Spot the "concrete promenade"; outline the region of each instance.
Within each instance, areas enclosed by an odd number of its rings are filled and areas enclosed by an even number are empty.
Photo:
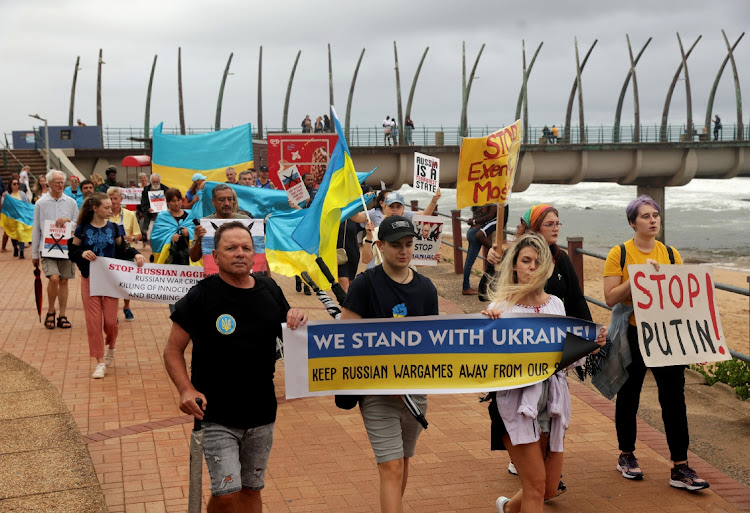
[[[178,396],[167,376],[161,357],[170,327],[167,305],[133,302],[136,322],[121,322],[115,364],[103,380],[92,380],[79,278],[72,282],[68,316],[74,328],[47,330],[38,322],[34,304],[31,260],[20,261],[3,252],[0,256],[0,471],[0,511],[101,511],[134,513],[183,512],[187,510],[189,437],[193,421],[178,410]],[[750,512],[750,490],[691,453],[690,464],[711,483],[711,490],[694,493],[673,489],[668,484],[670,466],[664,435],[639,420],[638,456],[647,478],[640,482],[626,481],[614,468],[618,454],[613,419],[615,405],[571,379],[573,416],[566,440],[564,479],[569,492],[549,503],[546,510],[561,512]],[[266,512],[379,512],[377,470],[358,411],[337,410],[332,397],[285,401],[284,396],[284,367],[279,362],[276,377],[279,406],[274,443],[263,499]],[[512,495],[519,487],[518,478],[507,473],[508,455],[489,451],[489,421],[485,406],[477,403],[477,394],[431,396],[428,412],[429,429],[422,435],[411,468],[404,512],[492,512],[497,495]],[[329,318],[317,299],[296,293],[291,278],[278,280],[291,304],[306,309],[313,320]],[[453,302],[442,300],[441,314],[462,313]],[[204,498],[208,498],[207,474],[204,470]]]

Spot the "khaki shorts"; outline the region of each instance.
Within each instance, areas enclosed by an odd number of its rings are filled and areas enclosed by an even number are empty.
[[[378,464],[393,460],[404,458],[414,457],[417,440],[423,428],[407,408],[400,397],[390,396],[364,396],[360,403],[360,409],[365,427]],[[411,395],[412,398],[422,411],[426,413],[427,407],[427,395]]]
[[[42,258],[41,261],[43,271],[46,277],[57,275],[64,280],[75,279],[75,265],[72,261],[63,259]]]

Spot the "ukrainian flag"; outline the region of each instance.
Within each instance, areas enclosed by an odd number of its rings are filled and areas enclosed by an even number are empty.
[[[190,135],[171,135],[162,133],[163,123],[160,123],[153,132],[152,172],[160,174],[162,183],[180,189],[183,193],[188,190],[192,183],[192,176],[197,172],[204,174],[208,180],[222,182],[226,180],[225,169],[232,166],[238,174],[242,171],[253,167],[252,137],[250,124],[210,133]]]
[[[32,232],[34,212],[34,205],[15,198],[8,194],[6,194],[2,201],[2,208],[0,211],[0,226],[11,239],[21,242],[28,243],[32,242]]]
[[[315,282],[324,290],[330,289],[330,284],[321,271],[316,262],[316,254],[312,254],[305,251],[292,238],[292,234],[298,227],[306,214],[308,210],[293,210],[288,212],[279,212],[270,216],[266,223],[266,241],[265,250],[269,268],[273,272],[287,276],[293,276],[300,275],[302,271],[307,271]],[[341,221],[345,220],[363,210],[362,200],[358,198],[341,210]],[[334,255],[333,265],[328,265],[331,272],[337,272],[336,260]],[[337,225],[332,235],[335,243],[339,232],[339,226]],[[370,201],[375,193],[371,193],[365,196],[365,202]]]
[[[320,256],[337,279],[337,266],[336,249],[342,209],[361,197],[361,188],[340,123],[332,106],[331,111],[338,138],[322,182],[310,207],[304,210],[304,216],[291,236],[307,254]]]
[[[168,256],[171,245],[171,237],[184,227],[189,231],[189,244],[193,242],[195,225],[192,220],[200,218],[194,210],[188,210],[188,215],[184,220],[176,221],[169,211],[160,212],[156,218],[152,231],[150,241],[154,259],[154,263],[161,264],[165,263]],[[190,262],[191,265],[202,265],[197,263]]]
[[[238,209],[247,211],[255,218],[263,218],[269,214],[275,212],[292,210],[288,202],[288,197],[286,192],[282,190],[274,190],[234,184],[224,184],[231,187],[236,193],[238,202]],[[198,214],[197,218],[205,217],[216,212],[211,201],[213,189],[221,183],[207,181],[201,194],[201,200],[193,205],[192,210]]]

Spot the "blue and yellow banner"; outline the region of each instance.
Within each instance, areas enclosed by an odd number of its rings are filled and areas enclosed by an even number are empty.
[[[311,322],[295,330],[284,328],[286,399],[319,395],[348,394],[382,395],[405,394],[481,392],[523,387],[545,380],[555,372],[581,358],[597,347],[593,342],[597,333],[597,325],[580,319],[548,315],[506,314],[496,321],[479,314],[392,319],[370,319],[330,322]],[[578,335],[583,341],[569,337],[568,332]]]
[[[178,222],[169,211],[160,212],[154,222],[150,240],[154,259],[154,263],[165,263],[168,256],[171,245],[172,236],[176,234],[182,227],[186,228],[189,234],[190,244],[193,241],[195,226],[192,219],[199,219],[194,210],[187,210],[188,215],[185,219]],[[191,261],[190,265],[201,266],[201,262],[192,263]]]
[[[8,194],[6,194],[2,201],[2,208],[0,211],[0,226],[11,239],[21,242],[28,243],[32,242],[32,232],[34,212],[34,205],[15,198]]]
[[[224,184],[230,186],[236,193],[238,201],[238,208],[248,212],[255,218],[263,218],[274,212],[283,212],[292,210],[288,202],[288,197],[285,191],[261,188],[232,184]],[[196,212],[198,219],[216,213],[211,201],[213,189],[221,182],[207,181],[202,192],[200,201],[193,205],[192,210]]]
[[[192,183],[192,175],[198,172],[206,176],[208,180],[222,182],[226,180],[225,170],[232,166],[238,174],[242,171],[253,167],[253,157],[251,125],[247,124],[229,129],[209,133],[190,135],[174,135],[162,133],[163,123],[160,123],[153,131],[152,172],[160,174],[162,183],[180,189],[183,193],[188,190]]]
[[[338,237],[338,227],[341,220],[341,210],[361,196],[362,191],[344,135],[335,111],[331,108],[333,120],[338,138],[317,194],[292,234],[292,238],[305,252],[321,257],[336,279],[337,277],[337,266],[336,249]]]

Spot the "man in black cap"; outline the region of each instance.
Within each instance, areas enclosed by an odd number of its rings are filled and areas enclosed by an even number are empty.
[[[377,245],[383,257],[383,263],[359,275],[351,284],[342,309],[341,319],[412,317],[439,314],[437,290],[430,280],[410,268],[416,231],[411,221],[401,216],[389,216],[380,223]],[[360,406],[363,419],[376,459],[380,476],[380,496],[381,510],[385,513],[402,511],[402,496],[407,484],[409,459],[414,455],[417,440],[423,428],[407,408],[401,397],[393,396],[373,396],[363,396]],[[424,413],[427,406],[427,395],[410,395]]]
[[[115,165],[111,165],[107,167],[105,172],[106,178],[105,182],[102,185],[102,192],[107,193],[107,190],[111,187],[123,187],[123,185],[117,182],[117,169]]]

